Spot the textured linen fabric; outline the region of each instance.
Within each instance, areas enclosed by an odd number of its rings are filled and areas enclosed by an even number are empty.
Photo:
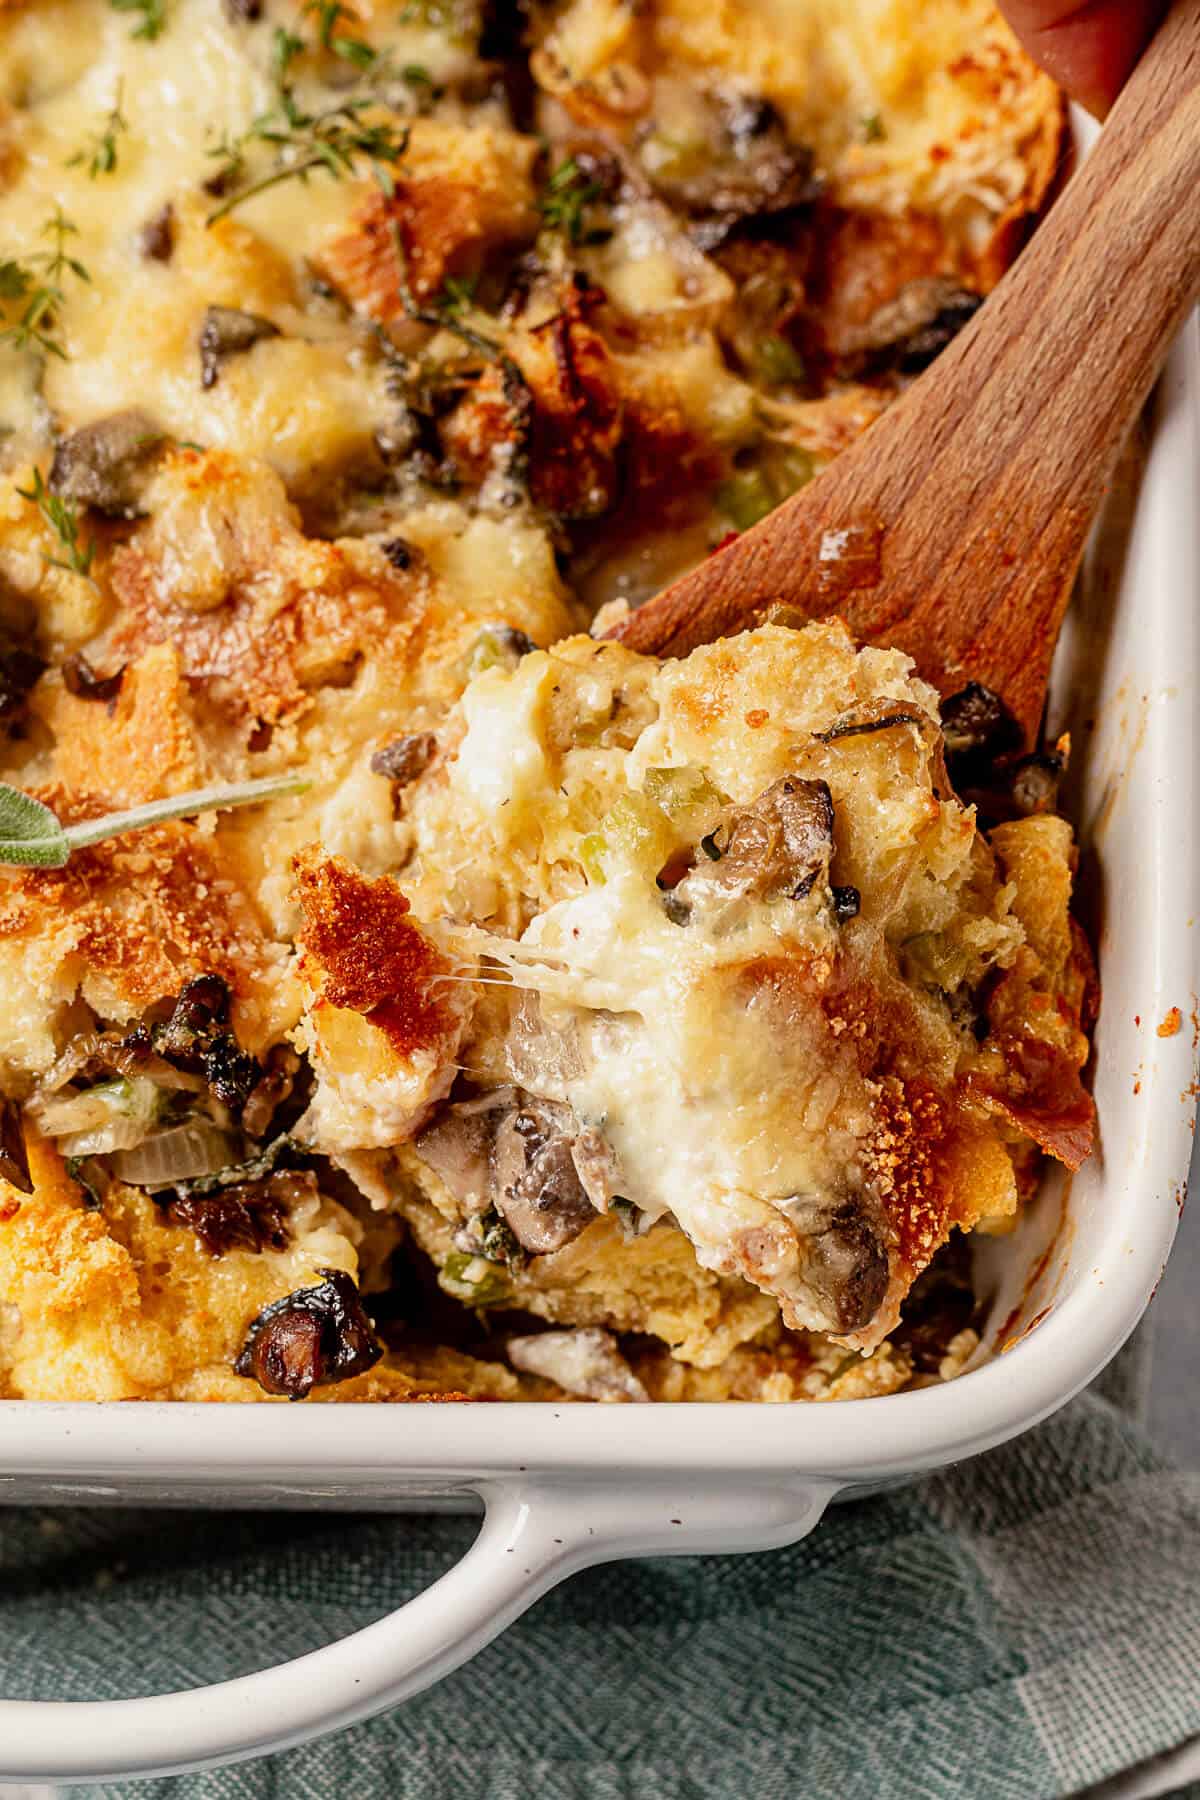
[[[769,1555],[664,1559],[592,1569],[561,1586],[464,1670],[390,1714],[313,1745],[209,1775],[70,1790],[133,1800],[528,1800],[1019,1800],[1059,1800],[1200,1735],[1200,1479],[1165,1467],[1123,1411],[1140,1379],[1127,1358],[1104,1384],[1016,1443],[904,1489],[831,1509],[810,1540]],[[0,1692],[13,1697],[109,1698],[213,1681],[294,1656],[377,1618],[434,1580],[470,1543],[475,1523],[457,1518],[11,1510],[0,1513]]]

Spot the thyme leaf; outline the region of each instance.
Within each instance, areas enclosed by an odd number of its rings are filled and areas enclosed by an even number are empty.
[[[96,546],[93,538],[81,542],[78,516],[74,504],[46,488],[40,469],[34,468],[32,489],[17,488],[16,493],[36,506],[61,547],[63,552],[60,556],[43,555],[47,565],[64,569],[85,579],[92,580],[91,571]]]
[[[110,6],[117,12],[140,14],[140,19],[131,32],[132,38],[147,41],[156,41],[162,34],[167,24],[166,0],[109,0]]]
[[[65,866],[73,851],[107,839],[173,819],[256,804],[276,796],[301,792],[310,785],[306,777],[292,774],[194,790],[64,827],[52,810],[30,794],[0,783],[0,865],[54,868]]]
[[[357,158],[368,160],[384,191],[392,191],[391,169],[403,158],[408,146],[408,128],[395,129],[390,122],[370,122],[363,115],[372,103],[366,98],[352,99],[317,113],[303,112],[286,86],[280,90],[278,107],[256,119],[241,137],[224,139],[211,153],[222,161],[209,185],[218,191],[234,183],[237,189],[207,216],[208,227],[253,197],[291,178],[306,181],[313,174],[323,172],[336,180],[353,173]],[[275,167],[246,183],[249,148],[257,144],[275,151]]]
[[[433,303],[444,319],[460,319],[472,309],[479,276],[457,277],[451,275],[446,277],[441,290]]]
[[[42,227],[41,236],[53,238],[53,248],[32,253],[21,262],[11,259],[0,264],[0,300],[25,299],[26,304],[17,322],[0,333],[0,344],[9,343],[18,351],[34,347],[67,361],[67,353],[57,338],[58,316],[65,299],[64,280],[69,275],[86,284],[91,276],[80,260],[66,253],[66,238],[78,234],[78,228],[64,216],[60,205]]]
[[[321,47],[362,70],[368,69],[377,61],[377,52],[364,40],[338,32],[337,27],[342,17],[353,18],[352,12],[339,0],[308,0],[303,13],[315,16],[318,26],[318,36]]]
[[[572,156],[562,163],[550,176],[539,200],[539,209],[547,229],[561,233],[574,246],[585,242],[585,210],[603,192],[601,184],[589,178]]]
[[[123,84],[118,82],[113,105],[102,129],[92,134],[89,144],[78,151],[68,159],[66,167],[87,167],[91,179],[115,172],[118,160],[117,137],[128,130],[128,123],[121,110]]]

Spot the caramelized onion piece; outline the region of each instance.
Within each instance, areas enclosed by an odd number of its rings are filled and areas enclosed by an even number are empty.
[[[258,1181],[229,1186],[214,1193],[177,1196],[167,1205],[167,1214],[172,1223],[191,1229],[209,1255],[216,1258],[237,1247],[257,1252],[267,1248],[284,1249],[289,1241],[287,1223],[291,1208],[301,1198],[316,1191],[315,1176],[306,1172],[282,1172]]]

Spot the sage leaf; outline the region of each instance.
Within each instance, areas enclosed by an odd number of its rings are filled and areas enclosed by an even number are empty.
[[[53,868],[65,865],[71,852],[65,832],[53,811],[32,796],[6,784],[0,784],[0,862],[11,865]]]
[[[306,790],[310,779],[295,773],[184,792],[128,809],[63,827],[52,810],[20,790],[0,783],[0,864],[51,868],[64,866],[73,850],[168,820],[255,804],[270,798]]]

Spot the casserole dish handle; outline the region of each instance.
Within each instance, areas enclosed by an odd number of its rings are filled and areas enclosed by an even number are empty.
[[[146,1698],[108,1702],[0,1702],[0,1780],[95,1781],[193,1771],[280,1751],[369,1717],[427,1688],[478,1652],[560,1580],[588,1566],[628,1556],[761,1550],[796,1542],[814,1528],[839,1484],[808,1478],[751,1484],[745,1478],[693,1492],[675,1482],[631,1480],[620,1490],[585,1479],[517,1485],[497,1482],[473,1488],[486,1505],[483,1526],[467,1554],[431,1587],[388,1616],[345,1639],[281,1665],[211,1686]]]

